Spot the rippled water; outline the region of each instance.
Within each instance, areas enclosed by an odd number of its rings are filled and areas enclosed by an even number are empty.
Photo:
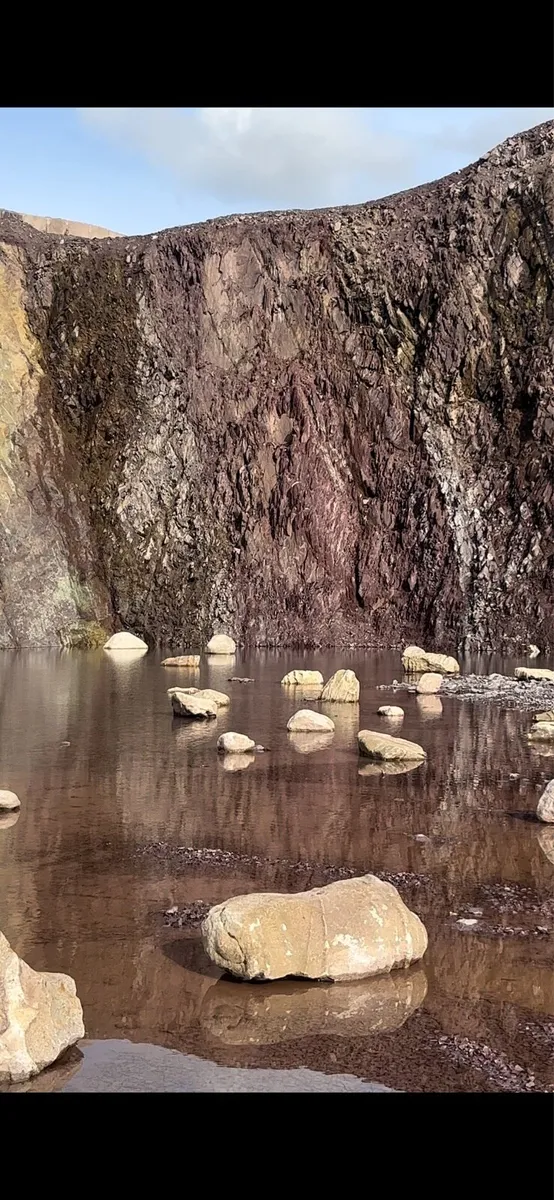
[[[309,1070],[378,1082],[386,1087],[417,1090],[538,1089],[553,1087],[554,1013],[553,932],[554,834],[530,819],[545,782],[554,775],[554,757],[527,746],[528,714],[445,697],[441,700],[377,691],[377,685],[403,676],[398,653],[330,654],[272,653],[203,662],[199,673],[161,668],[159,654],[116,659],[104,653],[4,653],[0,657],[0,786],[16,791],[23,801],[19,820],[0,827],[0,926],[19,955],[36,968],[69,972],[76,980],[89,1039],[123,1039],[175,1049],[224,1066]],[[248,890],[300,889],[327,881],[326,868],[393,874],[404,899],[424,918],[431,941],[422,965],[386,979],[332,987],[299,983],[241,985],[222,979],[204,956],[196,929],[165,927],[163,910],[196,902],[211,903]],[[278,682],[295,665],[320,669],[326,678],[339,666],[351,666],[362,682],[360,705],[325,706],[337,726],[330,742],[286,734],[287,717],[306,704]],[[361,728],[394,729],[375,715],[380,704],[401,704],[406,714],[399,733],[424,745],[429,759],[409,772],[385,774],[357,755],[356,732]],[[172,718],[165,689],[186,678],[186,682],[229,692],[232,702],[213,723],[189,723]],[[217,736],[228,728],[249,735],[270,749],[247,764],[226,762],[216,752]],[[222,862],[191,862],[178,847],[219,848],[236,856]],[[513,660],[467,658],[462,670],[513,672]],[[232,675],[254,676],[254,684],[229,683]],[[457,927],[458,918],[474,919],[476,926]]]

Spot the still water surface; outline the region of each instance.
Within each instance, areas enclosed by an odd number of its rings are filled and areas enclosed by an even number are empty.
[[[0,655],[0,786],[16,791],[23,803],[17,823],[0,828],[0,926],[19,955],[35,968],[71,973],[83,1004],[87,1039],[162,1046],[222,1067],[311,1071],[406,1090],[543,1090],[554,1087],[554,832],[531,821],[538,797],[554,770],[554,758],[529,747],[525,738],[530,716],[500,707],[457,700],[378,691],[376,686],[403,677],[398,653],[259,653],[230,660],[203,659],[199,673],[161,668],[161,654],[115,658],[103,652],[7,653]],[[204,956],[197,929],[164,925],[164,910],[256,890],[298,890],[328,882],[327,867],[388,873],[428,927],[430,947],[421,965],[386,979],[331,986],[300,983],[240,985],[223,978]],[[287,734],[286,723],[295,708],[309,706],[278,681],[296,665],[320,670],[325,678],[342,665],[354,668],[361,682],[360,705],[320,706],[336,723],[332,739]],[[429,759],[404,774],[384,774],[357,756],[356,735],[359,727],[392,731],[423,744]],[[219,711],[217,722],[191,723],[173,719],[165,690],[179,682],[216,688],[231,695],[231,708]],[[218,735],[231,728],[270,748],[247,765],[221,759],[215,748]],[[461,670],[513,673],[514,660],[466,658]],[[178,847],[212,848],[231,853],[227,862],[191,862]],[[375,715],[379,705],[391,702],[405,707],[405,721],[395,729]],[[254,684],[229,683],[229,676],[254,676]],[[476,916],[478,924],[461,928],[455,922]],[[79,1088],[79,1069],[73,1070],[71,1089]]]

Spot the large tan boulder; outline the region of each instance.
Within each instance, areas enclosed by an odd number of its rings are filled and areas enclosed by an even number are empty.
[[[532,718],[533,722],[547,723],[554,722],[554,708],[545,711],[533,714]]]
[[[206,698],[200,698],[196,695],[189,695],[182,691],[172,689],[170,696],[171,704],[175,715],[181,717],[192,719],[212,719],[217,717],[217,706],[214,701]]]
[[[307,709],[301,709],[291,716],[287,724],[287,730],[292,733],[326,732],[333,733],[335,728],[334,722],[325,715],[315,711]]]
[[[554,739],[554,722],[536,722],[531,728],[528,733],[528,740],[535,741],[549,741]]]
[[[459,664],[455,658],[442,654],[428,652],[417,646],[410,645],[404,651],[402,657],[402,663],[406,673],[417,673],[427,671],[436,671],[443,674],[457,674],[460,669]]]
[[[15,954],[4,935],[0,933],[0,1083],[24,1082],[57,1060],[60,1054],[85,1035],[81,1003],[77,997],[75,982],[67,975],[34,971]]]
[[[547,785],[538,802],[537,809],[537,817],[542,821],[550,824],[554,823],[554,780],[551,780]]]
[[[388,705],[383,705],[377,711],[377,715],[391,719],[398,720],[402,720],[404,716],[404,710],[400,706]]]
[[[221,735],[218,739],[217,744],[217,748],[220,753],[231,754],[244,754],[255,750],[255,742],[250,738],[245,735],[230,731]]]
[[[416,743],[384,733],[367,730],[363,730],[358,733],[358,745],[360,754],[376,760],[391,761],[414,761],[426,759],[426,752]]]
[[[393,968],[406,966],[422,957],[427,947],[427,933],[420,919],[408,909],[394,886],[370,875],[341,881],[300,894],[254,894],[236,897],[211,908],[201,928],[205,951],[216,965],[241,979],[278,979],[291,976],[315,979],[346,980],[389,972]]]
[[[437,693],[442,685],[443,675],[435,672],[426,672],[420,678],[416,686],[416,693],[420,695],[431,695]]]
[[[20,808],[20,801],[18,797],[14,792],[7,790],[0,790],[0,811],[5,811],[9,812]]]
[[[322,674],[318,671],[300,669],[296,669],[287,673],[281,680],[282,685],[291,686],[301,685],[322,686],[324,682]]]
[[[352,982],[323,984],[288,981],[268,987],[219,979],[204,995],[199,1017],[201,1027],[211,1039],[228,1046],[270,1045],[308,1037],[363,1037],[400,1028],[424,1001],[427,990],[427,981],[423,968],[415,968]]]
[[[219,634],[212,637],[208,643],[206,649],[207,654],[233,655],[236,651],[236,644],[233,638],[223,634]]]
[[[325,685],[322,692],[321,698],[323,702],[340,703],[345,702],[358,703],[360,692],[360,684],[354,672],[348,669],[340,669],[332,675]]]
[[[168,658],[162,661],[162,666],[167,667],[192,668],[198,668],[200,664],[200,655],[187,654]]]
[[[545,681],[554,682],[554,671],[544,668],[540,668],[519,666],[515,670],[514,674],[517,679],[539,681],[543,680]]]
[[[106,642],[103,648],[107,651],[118,650],[148,649],[146,642],[132,634],[128,632],[120,632],[111,636]]]

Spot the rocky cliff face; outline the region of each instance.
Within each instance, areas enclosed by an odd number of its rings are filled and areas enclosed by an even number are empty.
[[[469,168],[436,183],[375,203],[342,209],[233,217],[146,237],[87,241],[38,233],[12,214],[0,219],[0,646],[74,644],[123,625],[154,642],[192,648],[222,625],[244,641],[268,644],[420,641],[499,648],[532,640],[544,647],[553,645],[554,349],[554,125],[548,124],[512,139]]]

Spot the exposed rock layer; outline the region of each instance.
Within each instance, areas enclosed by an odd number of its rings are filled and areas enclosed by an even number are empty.
[[[351,208],[233,217],[146,237],[90,240],[40,233],[10,213],[0,215],[0,646],[98,644],[98,631],[129,627],[151,642],[204,644],[215,628],[232,628],[239,641],[263,644],[397,642],[400,637],[449,651],[459,644],[499,648],[536,641],[547,651],[553,640],[554,379],[553,370],[554,126],[550,123],[512,139],[463,172],[404,194]]]

